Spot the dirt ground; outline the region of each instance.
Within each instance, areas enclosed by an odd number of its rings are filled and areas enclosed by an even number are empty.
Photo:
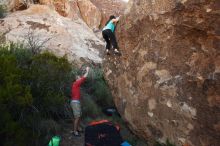
[[[68,124],[63,125],[63,130],[61,136],[62,137],[60,146],[84,146],[84,133],[80,135],[82,136],[80,137],[74,137],[71,133],[72,125],[70,123],[66,123]]]

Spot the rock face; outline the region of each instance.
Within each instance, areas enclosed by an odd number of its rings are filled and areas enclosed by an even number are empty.
[[[47,5],[52,5],[53,4],[53,0],[38,0],[40,4]]]
[[[102,28],[105,24],[109,18],[110,15],[117,15],[115,16],[123,15],[124,11],[126,7],[126,3],[124,1],[120,0],[89,0],[101,11],[102,17],[100,27]]]
[[[69,1],[70,9],[70,11],[68,15],[66,16],[69,18],[76,19],[81,18],[81,16],[77,1],[75,0],[71,1]]]
[[[156,139],[163,141],[167,138],[178,146],[185,144],[192,146],[219,146],[220,142],[220,42],[220,1],[215,1],[181,0],[177,2],[176,0],[154,0],[150,1],[142,0],[132,0],[133,5],[129,9],[126,16],[122,18],[117,29],[117,37],[119,41],[119,46],[122,53],[122,57],[108,57],[104,65],[105,69],[105,77],[108,81],[113,93],[115,103],[122,117],[127,120],[132,130],[138,135],[148,140]]]
[[[31,6],[29,5],[37,4],[46,5],[50,7],[50,8],[55,10],[62,16],[67,17],[72,19],[76,19],[80,18],[80,14],[79,9],[77,4],[77,0],[70,0],[72,1],[66,0],[61,0],[57,1],[51,0],[3,0],[0,4],[3,4],[7,6],[9,11],[13,12],[15,11],[28,9],[27,8]]]
[[[103,42],[98,39],[94,34],[90,28],[80,19],[74,20],[73,21],[67,18],[61,16],[55,11],[46,6],[42,5],[32,5],[29,9],[22,11],[15,12],[11,14],[4,19],[0,20],[0,33],[3,33],[5,35],[6,41],[21,42],[26,41],[29,38],[33,38],[34,42],[41,44],[45,41],[43,50],[48,50],[53,52],[59,56],[67,55],[68,59],[71,61],[75,61],[75,63],[82,63],[85,61],[91,61],[97,63],[101,63],[102,61],[98,48],[103,48]]]
[[[92,3],[91,2],[90,0],[78,0],[78,6],[81,13],[81,15],[83,19],[87,24],[90,28],[94,29],[98,29],[101,21],[101,13],[97,7]]]
[[[23,10],[27,9],[28,6],[34,3],[34,0],[3,0],[2,3],[2,4],[6,5],[9,11],[12,11]]]
[[[80,18],[80,12],[77,4],[77,0],[71,0],[73,1],[65,0],[61,0],[57,1],[53,1],[52,4],[52,5],[58,13],[62,16],[67,17],[71,19],[76,19]]]

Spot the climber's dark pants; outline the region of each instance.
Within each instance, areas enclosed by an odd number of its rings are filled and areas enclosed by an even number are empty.
[[[114,34],[110,29],[105,29],[107,30],[103,30],[102,33],[103,37],[105,40],[107,44],[106,45],[106,49],[110,50],[111,46],[111,43],[114,49],[118,49],[118,46],[115,35]]]

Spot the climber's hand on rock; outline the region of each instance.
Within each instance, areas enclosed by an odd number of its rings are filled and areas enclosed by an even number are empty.
[[[89,72],[90,68],[91,67],[86,67],[86,72]]]

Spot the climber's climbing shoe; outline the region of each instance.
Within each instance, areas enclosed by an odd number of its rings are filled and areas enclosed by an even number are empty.
[[[120,56],[121,56],[121,53],[117,50],[119,49],[114,49],[114,54]]]
[[[107,48],[106,50],[106,54],[109,55],[110,55],[110,52]]]

